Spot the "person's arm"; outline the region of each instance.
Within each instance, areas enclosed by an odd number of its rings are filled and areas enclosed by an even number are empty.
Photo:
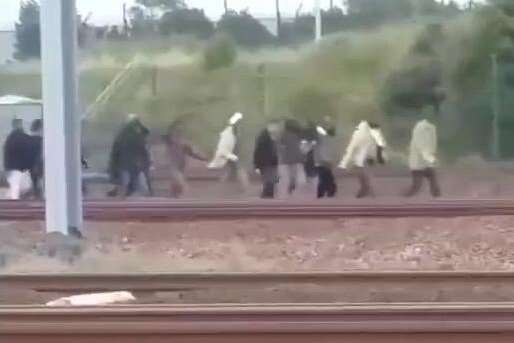
[[[6,170],[6,171],[10,168],[9,163],[10,152],[8,147],[9,139],[7,139],[4,144],[3,147],[3,162],[4,170]]]
[[[185,147],[185,153],[192,158],[202,161],[208,161],[208,159],[206,155],[202,153],[192,145],[190,144],[186,144]]]
[[[254,169],[259,171],[262,169],[263,165],[262,156],[263,158],[263,148],[262,150],[263,142],[262,143],[263,138],[260,134],[256,141],[255,146],[253,160]]]

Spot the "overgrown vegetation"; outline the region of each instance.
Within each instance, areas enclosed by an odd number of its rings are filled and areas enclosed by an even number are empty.
[[[231,38],[227,35],[218,35],[211,40],[207,45],[205,49],[204,56],[204,63],[206,70],[213,70],[226,67],[233,65],[237,57],[237,50],[235,45]]]
[[[40,15],[39,6],[37,2],[33,0],[23,1],[20,7],[19,22],[15,24],[16,34],[16,50],[15,57],[20,60],[23,60],[33,58],[39,58],[41,53],[39,18]]]
[[[187,118],[187,128],[193,139],[207,151],[212,149],[220,130],[233,111],[242,111],[246,116],[243,124],[244,148],[250,154],[255,135],[268,119],[292,116],[305,120],[316,120],[326,115],[336,116],[342,141],[346,139],[359,119],[377,120],[383,124],[393,147],[404,154],[412,125],[425,106],[438,108],[442,155],[449,159],[457,156],[479,154],[489,157],[491,143],[493,90],[497,81],[500,103],[502,155],[506,158],[514,156],[514,114],[510,110],[514,105],[513,87],[514,81],[512,43],[514,20],[514,1],[495,0],[489,5],[467,11],[453,8],[451,3],[430,5],[412,0],[409,13],[421,15],[416,21],[406,21],[392,14],[366,26],[367,30],[360,30],[352,20],[367,12],[363,9],[352,9],[353,17],[335,8],[323,14],[332,18],[325,23],[324,30],[333,33],[320,44],[300,43],[312,38],[314,17],[300,16],[292,23],[282,25],[282,39],[294,41],[297,46],[290,49],[280,45],[265,33],[255,42],[239,31],[239,20],[253,20],[248,14],[228,13],[223,22],[225,37],[215,33],[210,40],[155,36],[110,42],[93,53],[91,65],[100,71],[105,60],[119,70],[136,55],[141,55],[137,69],[102,109],[97,119],[88,125],[86,141],[106,147],[110,142],[109,130],[114,131],[126,112],[140,112],[157,135],[175,118]],[[115,74],[89,71],[82,78],[83,102],[87,104],[97,95]],[[0,90],[20,89],[12,79],[0,74]],[[498,81],[492,78],[492,57],[497,55],[500,71]],[[229,30],[238,31],[237,47]],[[305,32],[299,36],[288,36],[287,32]],[[254,49],[250,51],[241,47],[247,44]],[[97,139],[100,131],[105,140]],[[32,90],[23,94],[34,95]]]

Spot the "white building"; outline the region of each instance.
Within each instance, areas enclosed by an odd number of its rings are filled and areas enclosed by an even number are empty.
[[[15,46],[16,40],[15,31],[0,31],[0,65],[8,63],[14,60]]]

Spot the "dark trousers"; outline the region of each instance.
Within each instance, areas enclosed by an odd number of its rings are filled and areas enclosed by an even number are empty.
[[[141,176],[142,176],[147,191],[150,196],[153,196],[153,190],[150,177],[149,170],[130,169],[122,172],[121,175],[121,181],[122,195],[128,197],[132,195],[137,191],[138,191],[141,185]]]
[[[410,188],[405,195],[409,198],[418,194],[423,184],[423,179],[428,179],[431,195],[434,197],[441,197],[441,189],[439,185],[436,171],[432,168],[427,168],[423,170],[412,170],[412,184]]]
[[[320,198],[328,197],[331,198],[335,196],[337,192],[337,186],[333,172],[331,168],[327,166],[319,166],[318,169],[318,184],[317,197]]]
[[[41,182],[42,178],[42,174],[39,169],[33,168],[35,169],[30,170],[30,174],[32,183],[32,188],[33,194],[36,199],[41,199],[42,197]]]
[[[373,191],[372,189],[369,175],[365,167],[358,167],[357,170],[357,176],[359,181],[360,187],[360,188],[356,196],[358,198],[363,198],[371,196],[373,196]]]
[[[262,192],[261,194],[261,198],[266,199],[273,199],[275,196],[275,189],[278,182],[278,167],[266,167],[261,170],[261,175],[263,186]]]

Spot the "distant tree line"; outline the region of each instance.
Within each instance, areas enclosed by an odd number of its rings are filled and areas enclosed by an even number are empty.
[[[271,34],[261,22],[245,11],[237,12],[228,9],[216,25],[200,9],[187,7],[183,0],[136,0],[136,4],[129,9],[125,27],[112,26],[96,29],[97,36],[112,40],[124,40],[155,36],[187,35],[204,40],[221,33],[227,35],[239,46],[255,48],[272,44],[295,44],[310,40],[314,37],[315,17],[311,14],[297,14],[292,22],[278,23],[278,38]],[[334,7],[322,12],[324,35],[341,31],[377,26],[389,21],[404,20],[416,15],[450,16],[458,14],[461,10],[454,1],[433,0],[346,0],[346,9]],[[17,59],[40,57],[39,26],[39,3],[35,0],[26,0],[21,3],[19,21],[16,25],[17,47]],[[89,28],[87,23],[83,23],[79,28],[79,44],[83,36],[80,32]],[[493,0],[508,8],[509,0]],[[281,12],[277,9],[277,19]],[[277,0],[277,6],[281,1]]]

